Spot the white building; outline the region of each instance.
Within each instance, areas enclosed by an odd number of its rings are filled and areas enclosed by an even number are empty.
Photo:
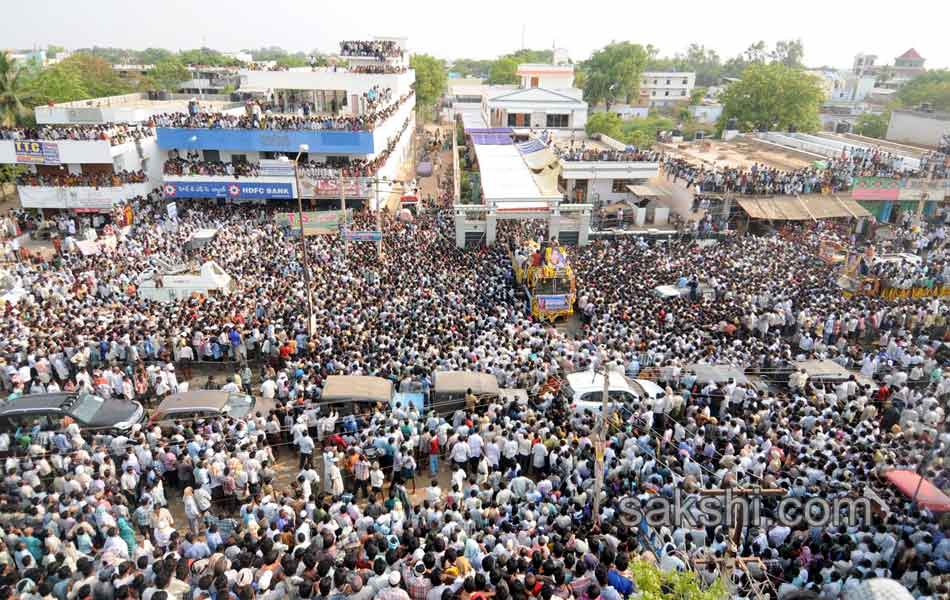
[[[807,71],[818,78],[825,92],[825,100],[832,102],[848,102],[857,103],[865,101],[872,92],[875,86],[875,76],[868,74],[858,75],[850,71],[842,71],[829,69]]]
[[[690,114],[699,122],[705,124],[713,124],[717,123],[723,112],[723,105],[716,103],[714,104],[706,104],[694,105],[689,107]]]
[[[37,127],[20,130],[15,139],[0,140],[0,164],[17,164],[28,168],[26,180],[18,186],[18,194],[23,208],[68,210],[82,212],[110,212],[113,207],[133,197],[143,196],[161,184],[164,156],[158,145],[155,130],[146,124],[154,114],[186,110],[188,100],[166,101],[152,101],[142,94],[130,94],[121,96],[40,106],[34,109]],[[69,176],[94,176],[104,185],[55,185]],[[144,174],[144,181],[123,181],[114,186],[114,175],[140,171]],[[58,133],[68,129],[77,129],[89,135],[89,139],[67,139]]]
[[[574,87],[574,65],[524,64],[518,66],[517,73],[521,80],[520,88],[495,94],[490,91],[484,98],[482,108],[491,127],[511,127],[515,129],[546,129],[576,131],[582,131],[586,124],[588,105],[583,99],[583,91]]]
[[[950,113],[942,112],[926,112],[915,110],[893,110],[885,138],[890,141],[924,146],[936,148],[940,145],[942,137],[950,134]]]
[[[640,104],[645,106],[654,107],[666,106],[679,102],[688,102],[692,91],[695,86],[695,72],[645,72],[641,74],[640,89]]]

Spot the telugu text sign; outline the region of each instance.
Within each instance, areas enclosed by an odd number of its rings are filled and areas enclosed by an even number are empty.
[[[286,183],[234,182],[180,182],[170,181],[164,183],[163,190],[165,198],[215,198],[246,199],[290,199],[294,197],[292,184]]]
[[[14,147],[17,163],[56,165],[60,164],[59,149],[56,143],[49,142],[27,141],[18,140],[14,142]]]
[[[898,180],[890,178],[874,177],[856,177],[852,189],[852,199],[859,200],[898,200],[900,191],[898,184]]]

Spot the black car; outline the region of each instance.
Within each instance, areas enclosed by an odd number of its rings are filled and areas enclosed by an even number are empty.
[[[140,403],[116,399],[106,399],[90,394],[62,393],[25,395],[0,404],[0,431],[13,432],[18,428],[30,429],[38,423],[42,430],[54,431],[65,428],[67,423],[66,418],[72,419],[82,428],[91,428],[107,430],[126,431],[144,418],[144,408]]]

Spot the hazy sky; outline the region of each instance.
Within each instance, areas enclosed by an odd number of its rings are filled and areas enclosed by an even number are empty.
[[[0,25],[0,47],[25,48],[53,43],[72,48],[92,46],[190,48],[206,45],[221,50],[277,45],[293,50],[333,50],[340,39],[364,39],[372,35],[408,36],[412,52],[427,52],[443,58],[490,58],[521,47],[523,25],[527,48],[563,47],[578,61],[613,39],[655,44],[667,56],[684,49],[693,41],[715,49],[724,57],[735,56],[755,40],[803,39],[806,65],[850,66],[854,54],[863,51],[877,54],[882,64],[913,46],[927,59],[927,68],[950,67],[950,42],[947,37],[950,2],[933,0],[907,5],[906,12],[890,2],[872,0],[861,3],[808,0],[778,2],[766,0],[683,1],[671,2],[616,0],[605,2],[554,0],[468,0],[461,2],[420,0],[405,2],[371,0],[335,2],[288,0],[158,0],[148,3],[121,0],[4,0],[4,17]]]

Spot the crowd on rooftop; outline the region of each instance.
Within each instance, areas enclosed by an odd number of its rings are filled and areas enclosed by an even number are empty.
[[[785,170],[756,163],[748,168],[728,167],[722,168],[698,165],[688,160],[669,153],[662,158],[663,173],[675,182],[682,180],[688,188],[692,188],[701,193],[721,193],[725,192],[754,195],[831,193],[850,190],[856,177],[908,178],[920,177],[921,172],[904,167],[902,157],[877,149],[855,147],[842,151],[841,155],[801,169]]]
[[[155,135],[154,128],[143,126],[119,124],[105,124],[101,125],[41,125],[17,128],[0,127],[0,140],[28,140],[51,141],[80,140],[88,141],[95,140],[109,141],[112,146],[144,139]]]
[[[553,144],[552,149],[556,156],[566,161],[599,161],[622,162],[659,162],[663,156],[661,152],[647,150],[630,147],[624,150],[619,150],[603,148],[588,148],[584,142],[577,144],[573,141],[568,145]]]
[[[353,115],[331,114],[333,115],[313,114],[311,104],[305,103],[293,107],[295,114],[281,114],[274,111],[279,107],[283,110],[290,108],[290,104],[280,105],[265,101],[249,101],[245,115],[230,115],[221,113],[198,112],[189,114],[185,113],[166,113],[154,116],[151,121],[159,127],[196,128],[232,128],[257,129],[370,131],[399,110],[411,96],[413,92],[406,94],[394,101],[384,105],[382,98],[391,98],[391,90],[378,90],[374,88],[366,93],[366,102],[372,111],[365,114]]]
[[[401,56],[403,51],[397,42],[389,40],[380,41],[354,40],[340,42],[340,55],[350,57],[373,57],[381,61],[384,61],[389,58],[397,58]]]
[[[875,244],[880,253],[909,248],[945,283],[948,274],[943,223],[899,224],[888,241],[858,240],[851,231],[822,223],[789,228],[783,235],[730,237],[710,247],[683,240],[654,245],[631,236],[568,250],[577,281],[580,324],[570,333],[532,320],[512,280],[509,252],[527,237],[539,238],[543,223],[503,221],[493,248],[456,249],[451,206],[431,207],[411,220],[382,218],[384,252],[331,235],[308,238],[316,331],[309,336],[297,242],[275,222],[275,207],[181,202],[174,223],[158,195],[132,202],[132,228],[98,256],[70,254],[11,262],[6,277],[28,293],[16,304],[6,303],[0,329],[0,385],[9,403],[25,394],[64,391],[153,404],[182,389],[195,360],[233,361],[233,372],[193,386],[255,393],[275,411],[175,421],[165,428],[135,425],[124,434],[69,426],[44,430],[29,423],[0,434],[0,449],[7,452],[0,489],[0,598],[210,599],[619,600],[638,596],[636,565],[652,561],[662,573],[685,571],[698,560],[722,558],[728,551],[730,528],[676,522],[641,532],[621,518],[625,505],[713,488],[780,488],[800,499],[861,497],[869,489],[887,505],[857,524],[814,527],[781,519],[777,498],[764,497],[759,518],[743,531],[737,553],[763,561],[748,572],[712,560],[696,570],[704,587],[724,577],[736,598],[750,598],[749,577],[772,582],[780,597],[802,589],[829,600],[873,577],[894,577],[922,600],[950,595],[950,535],[938,516],[902,495],[882,477],[887,467],[918,469],[940,488],[950,483],[944,460],[924,458],[948,447],[947,305],[935,298],[845,297],[835,284],[834,269],[815,258],[822,240]],[[501,388],[523,388],[529,399],[465,397],[465,407],[442,414],[408,405],[368,406],[351,416],[320,397],[330,374],[375,375],[429,396],[436,371],[469,370],[492,374]],[[596,416],[552,391],[566,375],[608,365],[661,386],[662,395],[626,397],[607,421],[602,497],[594,503]],[[214,260],[240,286],[232,294],[152,303],[135,294],[139,274],[162,265]],[[763,387],[736,381],[699,382],[696,364],[726,364],[774,382]],[[856,373],[832,386],[813,379],[793,366],[804,358],[832,360]],[[195,250],[186,243],[196,230],[217,228],[214,242]],[[670,300],[656,297],[654,287],[673,283],[691,292]],[[357,213],[354,228],[375,228],[376,215]]]

